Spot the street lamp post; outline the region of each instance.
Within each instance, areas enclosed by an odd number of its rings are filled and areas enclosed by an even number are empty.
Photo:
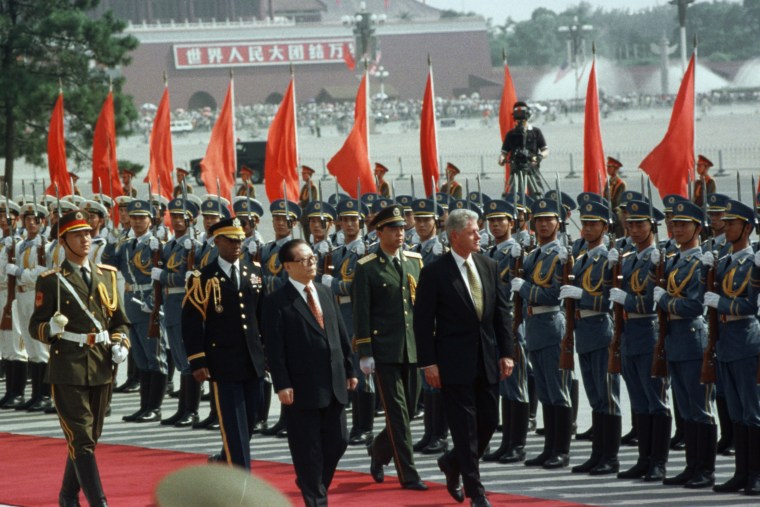
[[[341,19],[343,25],[353,27],[353,31],[355,38],[355,53],[354,57],[357,62],[365,58],[374,61],[377,47],[377,39],[375,33],[375,27],[379,24],[383,24],[387,19],[385,14],[376,15],[368,12],[366,8],[366,4],[363,0],[360,4],[360,10],[353,16],[343,16]]]
[[[568,35],[567,43],[568,61],[573,66],[575,81],[575,100],[579,99],[579,70],[578,54],[583,42],[583,34],[593,30],[593,26],[588,24],[583,25],[579,24],[578,17],[574,16],[572,24],[558,27],[558,32]]]
[[[385,79],[389,76],[389,72],[381,65],[376,69],[375,75],[379,78],[380,84],[380,89],[379,96],[380,100],[385,100],[387,97],[384,86],[385,82]]]

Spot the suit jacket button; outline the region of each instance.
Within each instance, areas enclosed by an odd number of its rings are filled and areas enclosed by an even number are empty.
[[[241,292],[239,292],[239,297],[243,298],[241,297],[243,297],[243,293]]]
[[[212,347],[216,347],[216,343],[212,343]]]
[[[241,318],[245,319],[246,317],[246,315],[241,313]]]
[[[244,330],[247,330],[247,325],[245,324],[243,324],[242,327]]]
[[[239,304],[240,308],[244,308],[244,304],[242,303]]]

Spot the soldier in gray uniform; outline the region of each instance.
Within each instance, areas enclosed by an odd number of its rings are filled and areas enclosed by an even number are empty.
[[[242,245],[243,259],[249,262],[258,262],[261,248],[263,244],[263,237],[257,229],[258,224],[264,213],[263,206],[257,200],[243,196],[233,198],[233,211],[235,216],[239,218],[246,234],[246,237]]]

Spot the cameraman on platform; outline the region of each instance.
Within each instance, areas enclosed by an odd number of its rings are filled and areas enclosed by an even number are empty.
[[[527,184],[526,191],[532,195],[543,194],[543,187],[539,173],[540,164],[541,160],[547,157],[549,152],[542,132],[527,122],[531,116],[531,109],[525,102],[519,101],[513,105],[513,117],[516,123],[515,127],[506,134],[499,159],[499,165],[510,164],[510,179],[509,183],[510,189],[516,175],[522,176]]]

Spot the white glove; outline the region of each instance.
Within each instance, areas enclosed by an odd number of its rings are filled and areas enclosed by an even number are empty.
[[[116,244],[118,241],[120,236],[118,232],[114,230],[113,230],[108,233],[106,240],[108,244]]]
[[[146,313],[152,313],[152,308],[146,303],[148,302],[142,302],[140,307],[141,311],[142,311]]]
[[[608,253],[607,258],[609,267],[614,267],[617,263],[618,262],[620,257],[620,253],[618,249],[611,249]]]
[[[375,362],[373,356],[366,357],[360,358],[360,369],[365,375],[369,375],[373,373],[375,368]]]
[[[563,264],[567,262],[569,257],[569,252],[567,248],[565,247],[560,247],[558,254],[561,263]]]
[[[760,251],[759,251],[755,253],[754,258],[754,262],[755,266],[760,267]]]
[[[19,266],[15,265],[17,264],[8,263],[7,265],[6,263],[5,271],[6,275],[11,276],[17,276],[17,274],[20,270]]]
[[[186,283],[188,279],[193,276],[193,272],[191,271],[187,271],[185,274],[185,281]]]
[[[562,299],[568,298],[577,300],[581,299],[583,292],[582,288],[571,285],[564,285],[560,287],[560,291],[559,298]]]
[[[442,255],[443,253],[443,246],[440,242],[436,242],[433,247],[431,252],[435,255]]]
[[[720,295],[711,291],[707,291],[704,295],[704,304],[709,307],[717,309],[720,299]]]
[[[511,291],[514,292],[519,292],[522,286],[524,285],[525,281],[524,279],[517,277],[516,277],[511,280],[510,285],[511,283]]]
[[[510,254],[513,258],[517,258],[521,256],[522,254],[522,248],[520,244],[519,243],[515,243],[511,248]]]
[[[505,165],[507,161],[505,156],[502,152],[502,154],[500,154],[498,161],[498,165],[503,166]]]
[[[625,304],[628,293],[618,288],[611,288],[610,291],[610,300],[615,303],[621,304],[621,305]]]
[[[183,248],[186,250],[192,250],[194,246],[193,241],[189,238],[185,238],[182,243]]]
[[[50,331],[50,335],[53,336],[58,335],[64,332],[64,328],[68,322],[68,318],[64,315],[60,313],[56,313],[49,321]]]
[[[363,242],[360,242],[353,250],[354,253],[359,256],[363,256],[364,255],[366,250]]]
[[[13,243],[13,239],[11,236],[4,238],[4,244],[5,248],[9,249],[12,248]]]
[[[148,243],[151,251],[157,251],[160,245],[160,241],[155,237],[150,237]]]
[[[248,244],[247,246],[247,250],[250,256],[255,256],[258,250],[258,245],[256,241],[255,240],[251,240]]]
[[[126,347],[121,344],[117,344],[111,348],[112,356],[112,362],[115,364],[119,364],[123,362],[127,359],[129,351],[127,347]]]
[[[489,235],[485,233],[481,235],[480,240],[480,244],[481,248],[487,248],[489,244],[490,240]]]
[[[661,258],[659,250],[655,248],[652,252],[650,256],[650,259],[653,264],[659,264]]]
[[[316,249],[318,254],[321,255],[325,255],[329,253],[330,251],[330,246],[328,242],[327,241],[323,241],[318,244]]]
[[[160,282],[163,271],[161,268],[153,267],[151,270],[151,278],[152,280]]]
[[[709,267],[715,267],[715,257],[713,253],[708,251],[701,254],[701,261],[704,266]],[[758,254],[755,254],[755,260],[754,258],[755,265],[760,267],[760,258],[758,257],[759,251]]]
[[[324,274],[321,279],[321,283],[327,287],[331,289],[331,285],[334,278],[333,276],[328,274]]]
[[[653,298],[655,303],[658,303],[659,301],[667,292],[666,290],[658,286],[655,286],[653,292]]]

